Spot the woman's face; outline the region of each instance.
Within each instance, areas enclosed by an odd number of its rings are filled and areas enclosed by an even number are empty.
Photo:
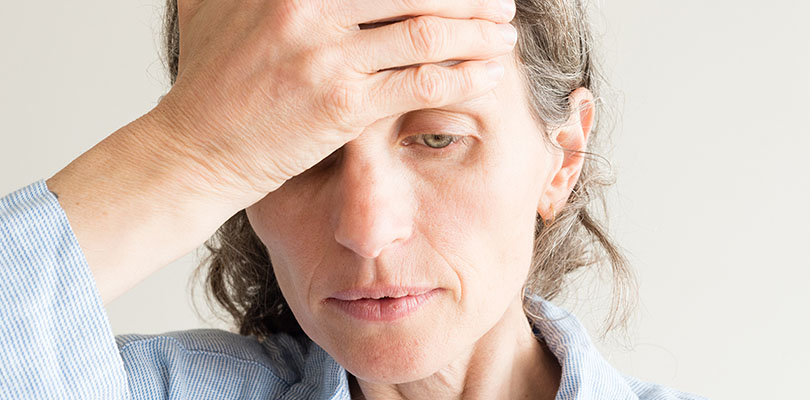
[[[544,143],[536,123],[531,119],[513,58],[502,56],[507,72],[497,88],[484,96],[454,106],[420,110],[379,121],[317,165],[294,178],[246,210],[250,223],[268,250],[282,292],[303,330],[352,374],[368,381],[398,383],[427,377],[466,352],[501,319],[510,304],[518,301],[531,261],[536,212],[546,212],[543,196],[563,158]],[[353,289],[403,287],[402,292],[352,293]],[[389,298],[410,295],[399,300],[372,300],[387,294]],[[458,136],[455,143],[447,135]],[[362,296],[365,300],[347,301]]]

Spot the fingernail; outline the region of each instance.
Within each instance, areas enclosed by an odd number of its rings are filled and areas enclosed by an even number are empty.
[[[511,45],[516,43],[517,39],[517,32],[515,28],[510,24],[498,24],[498,28],[502,35],[505,42]]]
[[[501,79],[504,74],[504,68],[501,64],[497,62],[491,61],[486,64],[487,71],[489,76],[491,80],[497,80]]]
[[[515,10],[515,4],[514,0],[501,0],[501,6],[503,10],[507,15],[511,17],[514,14]]]

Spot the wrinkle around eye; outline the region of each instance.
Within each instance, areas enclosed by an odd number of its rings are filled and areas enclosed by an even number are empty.
[[[400,121],[399,130],[407,133],[416,132],[430,134],[434,134],[472,136],[480,139],[480,134],[485,134],[486,118],[483,118],[485,113],[479,110],[450,110],[442,108],[416,110],[406,113]]]

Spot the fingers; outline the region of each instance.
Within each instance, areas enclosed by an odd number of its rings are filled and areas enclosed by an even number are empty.
[[[475,60],[462,62],[449,67],[432,64],[427,64],[401,69],[380,72],[371,76],[368,100],[374,102],[364,109],[377,119],[383,116],[389,116],[425,108],[435,108],[464,101],[481,95],[494,88],[503,76],[504,67],[494,61]]]
[[[517,39],[517,32],[511,24],[498,24],[480,19],[464,20],[450,19],[432,16],[420,16],[403,21],[373,29],[362,30],[352,33],[341,48],[344,52],[343,57],[357,72],[371,73],[390,68],[426,63],[433,63],[451,59],[482,60],[510,52]]]
[[[346,29],[364,23],[395,19],[397,17],[423,15],[433,15],[448,18],[460,19],[479,18],[502,23],[511,21],[515,13],[515,5],[514,0],[336,0],[332,1],[324,1],[324,14],[337,16],[339,24]]]

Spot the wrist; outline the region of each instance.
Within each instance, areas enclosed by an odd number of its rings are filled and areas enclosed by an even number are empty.
[[[251,205],[282,185],[285,181],[280,179],[262,181],[262,188],[252,187],[249,177],[238,175],[244,170],[235,166],[230,160],[234,155],[225,153],[230,143],[221,143],[211,138],[223,136],[221,131],[218,136],[211,132],[227,129],[210,126],[182,108],[172,103],[171,99],[164,99],[161,103],[138,121],[144,131],[144,137],[149,137],[152,153],[149,157],[157,157],[158,162],[164,163],[177,172],[173,174],[180,190],[230,206],[235,212]]]
[[[175,153],[169,141],[161,139],[172,133],[150,113],[121,128],[83,154],[46,181],[48,188],[56,194],[92,272],[105,303],[125,292],[150,274],[193,250],[214,233],[219,226],[240,209],[233,203],[218,197],[197,180],[192,179],[196,174],[187,160]]]

